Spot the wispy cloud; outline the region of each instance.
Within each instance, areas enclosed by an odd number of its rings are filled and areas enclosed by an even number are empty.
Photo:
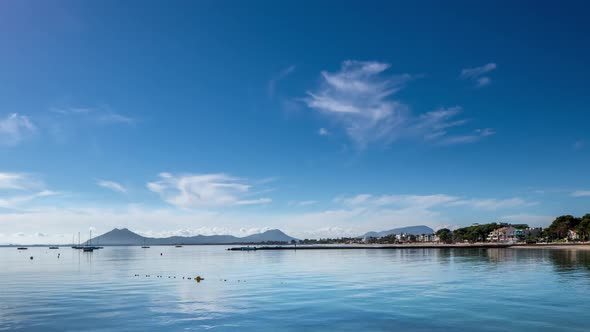
[[[294,206],[301,207],[314,205],[318,203],[318,201],[314,200],[306,200],[302,201],[289,201],[288,205],[290,206]]]
[[[277,85],[280,81],[284,79],[288,76],[295,71],[296,67],[295,65],[290,65],[282,70],[272,78],[269,80],[268,85],[268,94],[270,98],[274,97]]]
[[[58,115],[63,118],[69,117],[78,118],[78,120],[82,120],[92,122],[98,124],[124,124],[131,125],[136,123],[136,119],[127,115],[115,112],[108,106],[101,106],[99,107],[54,107],[50,108],[50,112]]]
[[[582,140],[578,140],[574,142],[573,147],[574,150],[582,150],[585,146],[585,142]]]
[[[31,175],[24,173],[20,173],[0,172],[0,189],[17,190],[26,190],[35,189],[41,187],[42,183]]]
[[[363,148],[372,143],[381,143],[388,144],[398,139],[417,139],[435,143],[439,142],[445,145],[476,142],[481,138],[491,135],[492,129],[482,129],[466,135],[457,135],[453,131],[469,122],[465,119],[458,118],[463,109],[458,106],[442,108],[416,116],[412,115],[408,106],[395,98],[396,93],[405,87],[408,82],[417,77],[409,74],[387,75],[386,71],[390,68],[390,64],[371,61],[344,61],[339,71],[333,73],[325,71],[321,72],[322,79],[321,86],[315,91],[308,91],[304,101],[309,108],[316,110],[344,128],[348,136],[359,148]]]
[[[381,141],[389,142],[396,138],[396,129],[401,127],[407,120],[407,106],[389,98],[403,87],[412,77],[408,74],[397,75],[384,78],[380,75],[389,68],[389,64],[376,62],[344,61],[339,72],[333,73],[325,71],[321,73],[323,81],[319,91],[308,91],[308,96],[304,99],[307,106],[331,117],[344,126],[347,133],[354,142],[363,147],[372,142]]]
[[[537,202],[530,202],[518,197],[503,199],[473,199],[459,200],[449,203],[449,206],[469,206],[477,209],[492,210],[505,209],[537,205]]]
[[[476,129],[472,134],[443,137],[442,139],[438,140],[437,144],[444,145],[453,145],[460,144],[473,143],[478,141],[484,138],[495,134],[494,130],[490,128],[486,128],[482,129]]]
[[[37,199],[57,195],[58,192],[46,189],[42,181],[29,174],[23,173],[0,172],[0,195],[0,208],[9,209],[18,209],[23,205]]]
[[[325,128],[320,128],[318,131],[318,135],[323,136],[329,136],[330,134],[330,132]]]
[[[175,175],[168,173],[160,173],[160,180],[147,183],[148,189],[160,195],[167,203],[184,208],[216,207],[259,204],[272,202],[270,198],[263,198],[251,197],[257,193],[251,191],[252,185],[244,183],[243,180],[224,174],[197,174]]]
[[[476,87],[483,87],[489,85],[491,82],[491,78],[486,75],[495,70],[496,70],[497,66],[495,63],[489,63],[479,67],[469,68],[462,69],[460,76],[462,79],[466,79],[470,80],[474,83]]]
[[[27,116],[20,115],[17,113],[13,113],[4,118],[0,118],[0,145],[5,145],[12,146],[17,144],[34,133],[36,132],[36,127],[32,122]]]
[[[448,207],[467,206],[477,209],[492,210],[529,206],[537,204],[536,202],[530,202],[518,197],[503,199],[488,198],[484,199],[476,198],[471,198],[467,199],[457,196],[443,194],[421,195],[382,195],[360,194],[352,197],[338,197],[333,200],[337,203],[341,203],[350,206],[380,207],[387,206],[392,206],[421,208]]]
[[[11,209],[17,209],[22,205],[29,202],[39,198],[42,198],[56,195],[59,193],[52,191],[48,190],[44,190],[39,192],[27,195],[23,195],[15,196],[7,198],[0,198],[0,208]]]
[[[122,193],[127,193],[127,189],[122,185],[121,184],[114,181],[104,180],[99,180],[98,182],[97,180],[97,185],[108,189]]]
[[[590,197],[590,190],[577,190],[579,191],[575,191],[570,194],[573,197]]]

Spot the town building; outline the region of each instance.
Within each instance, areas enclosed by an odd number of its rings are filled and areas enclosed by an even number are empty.
[[[489,233],[487,240],[491,242],[515,242],[519,240],[519,236],[522,236],[522,230],[518,230],[511,226],[506,226],[495,230]]]

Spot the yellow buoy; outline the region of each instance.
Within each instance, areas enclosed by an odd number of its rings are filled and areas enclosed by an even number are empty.
[[[205,279],[199,276],[198,276],[194,278],[196,279],[195,280],[198,282],[204,281]]]

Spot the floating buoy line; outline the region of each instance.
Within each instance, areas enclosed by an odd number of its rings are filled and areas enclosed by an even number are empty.
[[[154,278],[159,279],[174,279],[193,280],[199,283],[206,280],[204,279],[206,278],[196,275],[198,276],[192,277],[188,277],[184,276],[180,277],[169,275],[158,275],[144,274],[146,275],[140,274],[134,274],[134,277]],[[220,278],[219,281],[226,282],[227,282],[227,279]],[[246,282],[246,280],[244,280],[238,279],[237,282]]]

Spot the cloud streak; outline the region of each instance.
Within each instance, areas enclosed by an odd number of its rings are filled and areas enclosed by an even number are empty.
[[[475,85],[477,87],[483,87],[489,85],[491,82],[491,78],[486,75],[490,73],[495,70],[496,70],[497,66],[495,63],[489,63],[479,67],[469,68],[462,69],[460,76],[463,79],[471,80]]]
[[[27,174],[23,173],[0,172],[0,190],[26,190],[38,188],[42,186],[42,183],[31,176]]]
[[[575,197],[590,197],[590,190],[579,190],[571,193],[570,196]]]
[[[263,198],[253,197],[256,193],[251,192],[252,185],[245,183],[239,179],[222,173],[210,174],[197,174],[175,175],[168,173],[160,173],[158,181],[149,182],[146,187],[153,192],[157,193],[168,203],[183,208],[202,208],[247,205],[262,204],[271,202],[271,198],[261,197]]]
[[[62,108],[54,107],[50,109],[50,112],[63,118],[77,118],[81,120],[92,122],[98,124],[124,124],[131,125],[137,123],[135,118],[112,111],[110,107],[106,106],[102,107],[66,107]]]
[[[344,129],[349,138],[361,149],[371,144],[389,144],[398,139],[419,140],[445,145],[473,143],[494,133],[492,129],[479,129],[469,134],[459,135],[454,133],[458,128],[464,126],[468,121],[459,117],[463,109],[459,106],[441,108],[415,116],[410,112],[410,107],[396,98],[396,94],[417,76],[406,74],[389,75],[390,64],[371,61],[350,61],[343,62],[339,71],[335,72],[321,71],[321,86],[314,91],[309,91],[303,100],[309,108],[315,110]]]
[[[284,79],[295,71],[296,67],[295,65],[290,65],[279,72],[276,76],[269,80],[268,85],[268,94],[270,98],[274,97],[276,90],[276,88],[279,82]]]
[[[11,209],[17,209],[22,205],[29,202],[39,198],[42,198],[56,195],[59,193],[52,191],[48,190],[44,190],[39,192],[28,195],[23,195],[15,196],[7,198],[0,198],[0,208]]]
[[[36,132],[36,126],[32,122],[27,116],[20,115],[17,113],[13,113],[4,118],[0,118],[0,145],[12,146],[16,145],[22,141]]]
[[[96,182],[98,186],[122,193],[127,193],[127,189],[122,185],[114,181],[104,180],[100,180]]]
[[[334,202],[353,207],[365,207],[370,208],[392,206],[407,208],[415,208],[428,209],[438,207],[450,207],[467,206],[475,209],[492,210],[531,206],[537,204],[536,202],[529,202],[521,198],[516,197],[505,199],[483,199],[475,198],[467,199],[456,196],[444,194],[420,195],[382,195],[376,196],[369,194],[361,194],[351,197],[338,197],[334,199]]]

